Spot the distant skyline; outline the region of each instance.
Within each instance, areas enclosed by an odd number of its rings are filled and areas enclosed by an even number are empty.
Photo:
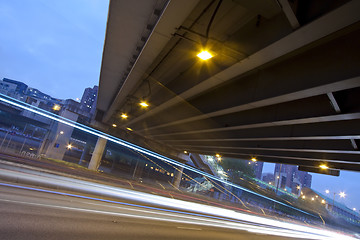
[[[53,97],[63,99],[71,98],[72,99],[81,98],[85,88],[99,85],[99,79],[109,1],[103,0],[78,0],[74,1],[66,0],[58,1],[36,0],[0,0],[0,43],[0,78],[8,78],[23,82]]]
[[[360,199],[359,186],[358,182],[360,175],[358,172],[354,172],[341,170],[339,177],[313,173],[309,172],[312,176],[312,189],[313,189],[322,194],[331,198],[333,197],[333,192],[337,193],[336,201],[344,204],[351,209],[356,208],[358,213],[360,209]],[[275,163],[264,163],[263,173],[274,173]],[[341,192],[346,192],[346,197],[341,199],[337,194]],[[326,194],[324,190],[330,190],[330,194]]]

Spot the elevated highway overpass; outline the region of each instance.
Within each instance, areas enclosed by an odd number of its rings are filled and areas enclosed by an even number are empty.
[[[256,158],[260,161],[291,164],[325,172],[318,167],[324,164],[330,169],[359,171],[360,123],[360,15],[360,1],[337,0],[325,3],[320,1],[254,0],[195,0],[191,1],[173,0],[140,0],[136,1],[112,0],[110,4],[100,78],[96,120],[112,134],[168,155],[178,156],[185,151],[196,153],[246,159]],[[205,61],[198,58],[197,53],[205,49],[214,56]],[[148,107],[140,107],[141,101],[147,102]]]

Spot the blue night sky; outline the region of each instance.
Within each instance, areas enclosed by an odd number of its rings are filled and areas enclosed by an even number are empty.
[[[24,82],[30,86],[38,89],[54,97],[63,99],[70,98],[74,99],[81,98],[83,92],[86,87],[91,87],[99,84],[99,77],[105,33],[108,8],[108,0],[63,0],[59,1],[39,0],[0,0],[0,79],[4,77]]]
[[[74,99],[81,98],[83,92],[86,87],[91,87],[99,84],[99,79],[108,8],[108,0],[0,0],[0,78],[8,78],[21,81],[54,97],[64,99],[70,98]],[[341,171],[341,177],[326,176],[318,174],[313,174],[313,188],[323,193],[327,189],[338,192],[345,191],[347,195],[346,199],[341,201],[349,207],[360,209],[359,173]],[[265,164],[264,172],[273,172],[274,164]]]

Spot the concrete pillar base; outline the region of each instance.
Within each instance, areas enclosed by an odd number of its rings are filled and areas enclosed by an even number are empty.
[[[96,171],[100,165],[101,160],[106,146],[107,140],[103,138],[99,137],[98,139],[93,153],[89,164],[88,169]]]
[[[175,170],[173,184],[175,187],[179,188],[180,185],[183,172],[183,167],[175,167],[179,170]]]

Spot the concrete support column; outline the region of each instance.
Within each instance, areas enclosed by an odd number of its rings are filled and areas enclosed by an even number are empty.
[[[175,171],[174,176],[173,185],[178,188],[179,188],[183,172],[183,167],[176,167],[178,170]]]
[[[96,171],[100,165],[101,159],[102,157],[106,146],[107,140],[103,138],[99,137],[98,139],[93,153],[89,164],[88,169]]]
[[[144,162],[141,161],[141,159],[138,159],[134,169],[132,178],[134,179],[138,179],[142,177],[143,170],[144,168],[144,164],[145,166]]]
[[[79,160],[79,163],[77,164],[81,165],[85,165],[87,159],[84,159],[87,157],[85,156],[89,154],[91,144],[90,144],[89,140],[87,140],[86,145],[85,145],[81,156]]]

